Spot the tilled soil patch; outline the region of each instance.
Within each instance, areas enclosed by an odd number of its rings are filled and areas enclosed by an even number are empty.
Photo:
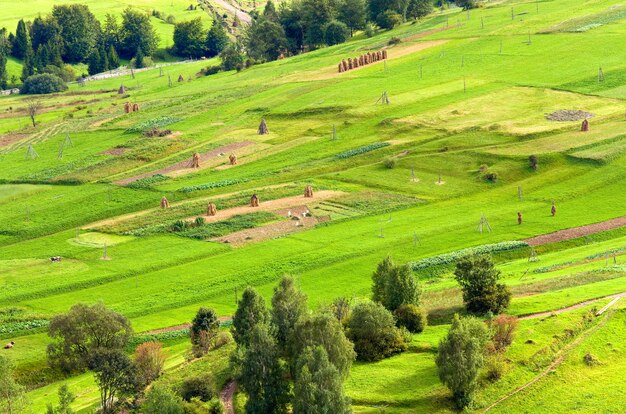
[[[546,119],[550,121],[561,122],[576,121],[585,119],[590,118],[594,116],[592,113],[580,110],[558,110],[553,112],[546,115]]]
[[[113,182],[115,184],[125,186],[141,179],[150,177],[157,174],[166,175],[173,172],[182,170],[197,171],[194,169],[190,168],[191,162],[191,155],[189,159],[181,161],[177,163],[161,169],[145,173]],[[207,161],[221,155],[226,156],[231,152],[249,145],[255,144],[251,141],[244,141],[230,144],[220,147],[203,154],[200,154],[200,169],[202,169],[202,164]]]

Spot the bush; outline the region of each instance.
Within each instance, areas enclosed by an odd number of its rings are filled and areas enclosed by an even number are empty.
[[[499,173],[491,171],[493,172],[486,172],[483,176],[484,179],[489,182],[494,183],[498,181],[498,174]]]
[[[354,149],[343,152],[336,155],[336,158],[341,159],[345,159],[381,148],[391,145],[389,143],[383,142],[378,142],[374,143]]]
[[[536,171],[538,168],[538,159],[536,155],[530,155],[528,158],[530,168],[534,171]]]
[[[402,16],[399,14],[390,10],[389,10],[377,15],[376,22],[380,28],[390,30],[402,23]]]
[[[373,37],[376,33],[376,29],[372,24],[368,22],[365,26],[364,32],[367,38],[369,38]]]
[[[501,355],[493,355],[487,359],[485,367],[485,379],[490,382],[495,382],[499,380],[502,376],[506,368],[506,365]]]
[[[387,43],[389,46],[396,45],[400,43],[401,43],[401,39],[397,37],[391,37]]]
[[[332,20],[324,26],[323,30],[324,32],[324,38],[327,45],[334,45],[338,44],[343,43],[348,39],[350,33],[348,28],[345,23],[336,20]]]
[[[180,396],[186,401],[190,401],[195,398],[205,402],[210,400],[213,396],[212,385],[211,387],[212,381],[210,377],[206,375],[202,376],[198,376],[185,378],[181,385],[180,392]]]
[[[146,398],[141,407],[143,413],[150,414],[183,414],[184,412],[183,404],[179,396],[176,395],[164,386],[159,384],[151,388],[147,393]]]
[[[222,331],[217,334],[217,335],[214,340],[214,341],[212,349],[217,349],[230,343],[233,342],[233,337],[231,333],[227,331]]]
[[[508,315],[500,315],[488,322],[492,332],[492,341],[496,351],[501,351],[513,343],[514,334],[518,324],[518,320],[516,317]]]
[[[214,66],[209,66],[201,70],[201,72],[204,76],[208,76],[216,74],[220,72],[222,68],[221,66],[217,65],[212,65]]]
[[[67,90],[67,86],[60,77],[53,74],[45,73],[31,76],[26,79],[20,91],[21,94],[46,94],[60,92]]]
[[[155,342],[146,342],[137,347],[134,354],[134,360],[137,371],[138,380],[145,386],[149,385],[153,381],[161,375],[166,357],[162,349],[161,343]]]
[[[588,354],[587,352],[583,358],[583,359],[586,365],[589,366],[599,365],[600,363],[599,359],[594,355],[593,354],[588,352]]]
[[[205,223],[205,219],[202,217],[196,217],[196,219],[194,221],[195,225],[199,227],[199,226],[203,226]]]
[[[396,165],[396,159],[392,158],[388,158],[390,159],[387,159],[383,162],[384,166],[388,169],[394,169]]]
[[[424,309],[412,304],[407,304],[399,307],[394,313],[398,326],[404,327],[413,333],[421,333],[427,325],[427,314]]]
[[[364,302],[357,305],[353,311],[347,327],[347,336],[354,344],[354,349],[357,354],[357,359],[363,361],[376,361],[404,351],[408,348],[401,332],[395,325],[393,315],[379,303],[371,302]]]

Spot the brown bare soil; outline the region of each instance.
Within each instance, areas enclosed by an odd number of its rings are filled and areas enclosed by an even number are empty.
[[[299,217],[299,220],[291,219],[272,223],[259,227],[240,231],[218,238],[212,240],[236,246],[240,246],[248,243],[261,241],[283,236],[289,234],[313,228],[316,224],[330,220],[329,216],[321,217]]]
[[[157,174],[165,175],[183,171],[191,172],[199,170],[190,168],[190,165],[191,153],[188,159],[161,169],[141,174],[113,182],[115,184],[125,186],[131,183],[144,178],[150,177]],[[203,169],[203,164],[206,164],[208,161],[217,157],[221,154],[227,154],[240,148],[254,144],[252,141],[244,141],[230,144],[220,147],[200,155],[200,169]],[[205,165],[204,167],[209,167]]]
[[[220,400],[224,407],[224,414],[235,414],[234,410],[233,397],[235,392],[237,388],[237,384],[234,380],[230,380],[226,385],[220,393]]]
[[[626,216],[622,216],[617,218],[602,222],[563,230],[548,234],[538,236],[524,240],[527,243],[531,246],[536,246],[554,243],[604,231],[626,226]]]
[[[107,150],[106,150],[99,153],[99,154],[104,155],[120,156],[124,154],[127,150],[126,148],[112,148]]]
[[[218,210],[215,216],[203,216],[206,223],[219,222],[237,215],[247,214],[259,211],[273,211],[285,209],[294,209],[298,206],[301,206],[303,201],[312,202],[317,202],[337,197],[346,194],[340,191],[323,190],[314,193],[314,197],[305,199],[303,195],[265,201],[261,199],[259,207],[241,206],[223,210]],[[188,221],[194,221],[197,215],[187,218]]]
[[[13,134],[7,134],[0,136],[0,148],[10,146],[14,144],[27,137],[28,137],[29,134],[12,133]]]
[[[563,313],[569,311],[575,310],[602,300],[607,299],[611,299],[621,298],[626,296],[626,291],[621,293],[615,294],[589,300],[570,306],[560,309],[552,311],[543,312],[527,315],[519,317],[520,320],[542,318]]]

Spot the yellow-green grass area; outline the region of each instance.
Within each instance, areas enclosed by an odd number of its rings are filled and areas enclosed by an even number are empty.
[[[615,404],[621,400],[625,384],[623,376],[625,353],[622,340],[626,324],[626,312],[624,299],[616,304],[614,313],[610,314],[607,321],[569,353],[562,365],[543,379],[497,406],[493,411],[499,413],[536,412],[547,410],[554,413],[585,412],[619,412],[622,408]],[[588,354],[596,358],[597,364],[588,365],[584,360]]]
[[[93,14],[103,23],[106,14],[112,14],[118,18],[118,22],[121,21],[121,15],[124,10],[129,7],[150,13],[154,10],[159,11],[166,17],[172,14],[177,22],[189,20],[200,17],[208,28],[211,21],[210,15],[199,8],[191,11],[187,10],[191,3],[185,0],[139,0],[135,1],[113,0],[98,1],[94,0],[86,0],[79,2],[88,6]],[[3,4],[3,14],[0,18],[0,27],[5,27],[14,34],[17,23],[20,19],[31,20],[40,15],[46,15],[50,13],[54,5],[71,4],[76,2],[65,0],[60,1],[40,0],[30,1],[25,3],[14,0],[5,0]],[[159,47],[163,48],[173,46],[172,38],[174,26],[152,16],[151,20],[160,38]]]
[[[455,8],[368,38],[360,34],[346,43],[235,72],[196,77],[201,68],[219,63],[215,60],[172,66],[127,76],[71,86],[67,93],[39,97],[45,106],[37,128],[28,125],[24,96],[0,97],[2,146],[0,162],[0,308],[15,306],[47,319],[78,302],[101,302],[130,318],[137,333],[189,322],[200,305],[214,307],[220,315],[233,315],[237,297],[247,285],[256,287],[267,299],[283,274],[295,275],[313,310],[339,296],[365,298],[371,294],[371,272],[387,253],[401,264],[473,247],[516,240],[624,216],[626,157],[621,148],[624,127],[622,103],[626,95],[624,27],[614,21],[581,33],[535,34],[568,20],[605,12],[615,2],[599,0],[582,8],[572,0],[535,3],[511,2],[492,4],[467,14]],[[509,312],[518,315],[555,310],[623,291],[623,229],[535,248],[540,261],[528,263],[529,247],[493,255],[514,295]],[[358,412],[374,412],[386,404],[391,412],[428,412],[452,410],[446,390],[438,382],[433,360],[437,342],[445,334],[451,315],[463,306],[449,265],[417,272],[434,325],[415,337],[409,352],[375,364],[356,364],[346,387]],[[334,220],[302,232],[233,249],[229,245],[187,239],[173,235],[127,237],[124,232],[202,214],[208,201],[242,206],[254,192],[262,195],[262,201],[300,194],[308,183],[318,190],[337,190],[345,194],[325,204]],[[510,352],[510,375],[480,392],[477,406],[484,407],[537,373],[523,363],[580,320],[580,309],[546,319],[525,321]],[[52,400],[58,383],[44,370],[47,336],[42,329],[19,333],[12,355],[21,378],[46,390],[37,396],[37,408]],[[113,181],[156,170],[226,144],[253,141],[248,150],[236,151],[240,164],[226,168],[218,162],[203,169],[148,182],[140,188],[118,187]],[[402,38],[401,44],[389,48],[388,64],[376,64],[344,74],[335,74],[339,60],[383,47],[392,36]],[[560,109],[580,109],[594,113],[589,133],[581,133],[579,122],[546,122],[545,113]],[[164,127],[176,133],[168,138],[150,138],[126,130],[162,117],[174,118]],[[79,378],[91,392],[76,404],[82,409],[93,405],[93,382]],[[493,231],[480,234],[476,226],[484,213]],[[125,101],[140,103],[139,113],[122,114]],[[261,117],[268,121],[269,135],[256,134]],[[76,231],[102,221],[114,224],[98,227],[99,232]],[[460,26],[429,35],[426,31],[458,22]],[[173,204],[167,211],[156,210],[163,195]],[[538,156],[538,171],[530,169],[528,155]],[[130,90],[127,98],[115,93],[122,82]],[[40,157],[24,159],[30,143]],[[616,263],[606,263],[606,252],[617,251]],[[124,149],[124,155],[101,154],[111,148]],[[386,90],[391,104],[375,103]],[[607,79],[597,82],[599,61]],[[63,146],[68,131],[74,146]],[[62,256],[61,263],[50,263],[50,256]],[[523,225],[517,225],[517,212],[523,213]],[[42,378],[27,377],[42,368]],[[558,215],[549,214],[554,199]],[[176,82],[179,74],[190,81]],[[106,243],[108,260],[102,260]],[[498,176],[489,182],[486,173]]]

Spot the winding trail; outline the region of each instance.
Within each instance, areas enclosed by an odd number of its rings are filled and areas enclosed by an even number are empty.
[[[241,21],[247,24],[251,24],[252,18],[246,11],[235,6],[227,1],[223,0],[213,0],[213,2],[232,14],[237,16]]]
[[[615,299],[610,303],[613,304],[615,300],[626,296],[626,292],[624,292],[615,294],[588,300],[580,303],[556,310],[536,313],[522,316],[518,318],[520,320],[533,319],[551,316],[551,315],[560,314],[569,311],[578,309],[590,304],[606,299]],[[599,314],[603,313],[603,311],[597,313]]]
[[[524,240],[527,243],[531,246],[536,246],[554,243],[584,236],[617,228],[626,226],[626,216],[616,218],[601,222],[563,230],[547,234],[541,235]]]
[[[565,359],[569,353],[579,345],[583,341],[589,337],[601,328],[606,325],[613,313],[614,312],[608,312],[600,322],[578,336],[575,340],[568,344],[557,353],[557,358],[544,370],[542,372],[526,383],[493,403],[484,410],[482,414],[486,413],[498,405],[537,382],[556,369]]]
[[[234,414],[234,406],[233,401],[235,390],[236,392],[237,384],[234,380],[228,382],[220,393],[220,400],[224,406],[224,414]]]

